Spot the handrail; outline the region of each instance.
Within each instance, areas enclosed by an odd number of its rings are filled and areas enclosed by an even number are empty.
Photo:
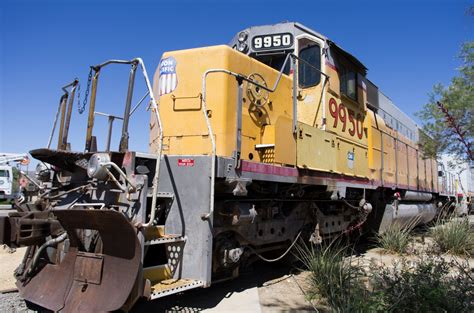
[[[202,110],[206,123],[212,147],[211,162],[211,186],[209,204],[209,212],[201,216],[202,220],[207,220],[214,213],[214,194],[215,178],[216,156],[216,143],[207,111],[206,94],[206,79],[209,74],[222,73],[235,77],[238,81],[241,80],[245,81],[269,92],[273,93],[279,85],[283,72],[288,61],[291,57],[293,60],[293,66],[296,60],[302,61],[318,71],[327,79],[329,76],[320,70],[304,60],[293,54],[287,54],[284,62],[279,72],[277,79],[272,88],[260,84],[254,81],[247,76],[225,69],[210,69],[205,72],[202,78]],[[293,132],[295,132],[296,112],[296,91],[294,90],[293,93]],[[294,66],[294,73],[293,80],[295,85],[297,71],[296,66]]]
[[[326,79],[328,79],[330,78],[329,75],[328,75],[323,72],[318,68],[313,65],[305,60],[293,54],[291,54],[293,58],[297,59],[297,60],[302,62],[309,66],[313,69],[320,73],[321,75],[325,76]]]
[[[126,60],[114,59],[108,60],[104,62],[94,66],[92,66],[93,69],[97,71],[97,70],[110,64],[131,64],[136,63],[138,58],[137,58],[130,60]]]
[[[212,147],[211,162],[211,184],[209,204],[209,212],[201,216],[202,219],[205,220],[209,219],[212,215],[214,211],[214,195],[215,177],[216,155],[216,144],[209,117],[207,113],[206,94],[206,79],[209,74],[219,73],[223,73],[228,75],[233,76],[238,80],[244,80],[258,87],[270,92],[274,92],[279,84],[283,71],[285,65],[289,58],[289,54],[286,58],[279,75],[274,85],[271,89],[263,85],[257,83],[247,77],[235,72],[230,71],[226,69],[210,69],[206,71],[203,75],[202,82],[202,110],[206,123]]]
[[[48,141],[47,148],[49,149],[51,146],[52,141],[56,129],[57,123],[61,109],[65,103],[63,105],[63,101],[66,103],[69,95],[67,88],[74,85],[78,83],[78,79],[76,77],[73,82],[69,83],[61,88],[64,92],[60,99],[60,100],[56,114]],[[58,137],[62,138],[62,134]]]
[[[115,120],[116,119],[123,120],[123,118],[121,117],[110,114],[105,113],[96,111],[94,111],[94,115],[98,115],[107,117],[108,119],[108,130],[106,142],[106,147],[105,151],[109,152],[110,150],[111,140],[113,127],[113,123]]]
[[[66,116],[65,118],[63,131],[63,135],[61,139],[61,143],[59,149],[63,150],[67,148],[67,143],[72,112],[73,104],[75,96],[76,91],[79,85],[79,81],[77,78],[73,81],[72,85],[72,89],[71,87],[69,102],[67,108]]]
[[[155,218],[156,212],[156,206],[158,189],[160,168],[162,151],[163,143],[163,131],[161,119],[158,108],[157,102],[154,95],[152,87],[150,83],[146,69],[142,59],[140,58],[136,58],[142,69],[142,71],[147,87],[147,88],[150,93],[151,109],[154,111],[157,122],[159,129],[159,143],[155,170],[155,174],[153,180],[153,190],[151,210],[151,214],[148,223],[143,224],[142,227],[146,227],[150,226],[153,222]]]
[[[136,110],[138,109],[141,104],[146,98],[149,94],[149,92],[148,90],[145,94],[139,101],[136,105],[131,111],[129,116],[131,117]]]
[[[62,111],[62,107],[65,106],[66,101],[67,103],[68,93],[64,93],[60,98],[59,104],[53,124],[47,146],[48,150],[51,146],[53,137],[57,126],[57,122],[59,117],[60,112]],[[62,134],[60,134],[59,137],[62,137]]]
[[[144,62],[141,58],[135,58],[131,60],[124,60],[112,59],[91,67],[95,72],[91,99],[91,111],[89,117],[88,131],[86,141],[89,140],[92,133],[93,122],[90,121],[92,114],[92,119],[95,112],[95,98],[98,74],[102,68],[110,64],[130,64],[133,66],[140,65],[142,74],[148,91],[148,95],[150,98],[150,106],[155,115],[159,130],[159,139],[157,155],[157,159],[155,167],[155,173],[153,178],[152,187],[153,190],[152,197],[151,211],[149,221],[143,224],[137,224],[138,227],[142,228],[147,227],[153,224],[156,214],[156,207],[158,187],[163,143],[163,131],[161,119],[158,108],[158,104],[153,91]],[[129,118],[146,96],[146,94],[139,102],[137,106],[130,111],[126,112],[124,119]],[[135,82],[132,78],[130,81]],[[127,98],[127,103],[130,101]],[[129,92],[130,94],[130,87]]]

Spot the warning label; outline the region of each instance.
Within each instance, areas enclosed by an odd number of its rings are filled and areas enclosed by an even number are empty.
[[[182,159],[178,159],[178,166],[183,166],[190,167],[194,166],[194,159],[189,158],[186,158]]]

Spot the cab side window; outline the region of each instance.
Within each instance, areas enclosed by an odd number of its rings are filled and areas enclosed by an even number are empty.
[[[340,92],[349,98],[355,101],[357,101],[357,74],[353,71],[346,67],[342,66],[341,66],[339,70],[340,74]]]
[[[311,45],[304,48],[299,51],[298,74],[298,80],[300,88],[306,88],[315,86],[319,84],[321,79],[321,75],[320,71],[321,65],[321,53],[319,45]]]

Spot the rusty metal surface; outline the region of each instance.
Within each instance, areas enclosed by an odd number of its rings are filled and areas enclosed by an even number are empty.
[[[71,172],[78,169],[86,169],[88,160],[92,154],[85,153],[56,150],[41,148],[43,149],[36,149],[29,152],[33,158],[37,159],[46,163],[48,163],[59,168],[67,170]]]
[[[35,245],[42,244],[48,235],[55,234],[59,231],[60,227],[57,221],[53,218],[51,218],[50,213],[46,211],[43,212],[39,211],[34,212],[11,212],[5,217],[0,217],[0,243],[5,244],[11,247],[18,247],[28,245]]]
[[[103,265],[104,257],[100,255],[89,253],[81,252],[77,254],[76,259],[74,271],[74,280],[80,282],[93,284],[97,285],[101,284]]]
[[[141,251],[138,239],[134,228],[121,213],[111,210],[58,210],[53,212],[63,227],[67,231],[70,242],[70,247],[62,262],[58,265],[47,264],[36,276],[23,283],[16,283],[24,299],[48,309],[55,311],[68,312],[88,312],[111,311],[120,309],[127,299],[135,283],[140,266]],[[96,230],[100,235],[103,247],[102,253],[86,253],[82,251],[82,243],[78,235],[77,229],[85,229]]]

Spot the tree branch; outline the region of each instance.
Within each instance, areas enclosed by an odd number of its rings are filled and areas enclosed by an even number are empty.
[[[471,148],[471,143],[467,141],[465,137],[466,131],[463,131],[460,126],[455,120],[448,110],[441,102],[437,101],[436,103],[438,107],[443,113],[445,116],[446,122],[451,129],[459,136],[458,140],[465,146],[467,155],[468,155],[469,160],[474,161],[473,156]]]

